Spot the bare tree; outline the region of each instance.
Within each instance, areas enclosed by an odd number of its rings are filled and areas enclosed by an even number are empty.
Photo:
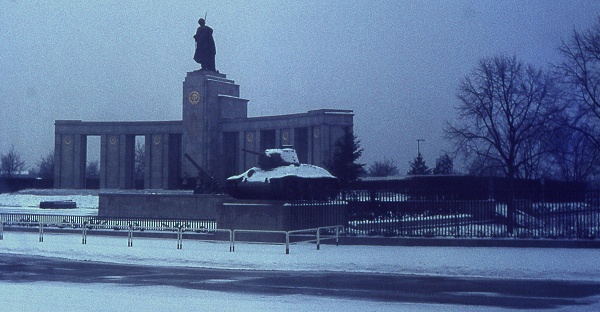
[[[385,158],[384,160],[375,162],[369,166],[368,171],[368,176],[379,177],[383,177],[396,175],[400,172],[396,165],[395,161]]]
[[[567,100],[571,104],[569,112],[570,122],[566,125],[580,132],[600,150],[600,16],[595,25],[591,28],[583,32],[574,30],[570,40],[561,42],[559,50],[563,57],[563,61],[556,66],[557,74],[563,86]]]
[[[40,178],[45,179],[53,179],[54,177],[54,164],[55,162],[54,157],[54,153],[53,151],[42,157],[38,162],[38,171],[37,173]]]
[[[459,87],[458,96],[460,103],[458,108],[460,119],[454,124],[448,124],[445,129],[447,136],[454,141],[456,148],[472,159],[476,159],[482,164],[488,164],[501,167],[506,177],[513,178],[532,177],[536,175],[538,158],[547,151],[543,142],[549,122],[560,110],[555,104],[555,97],[552,79],[540,70],[524,64],[515,57],[496,56],[496,57],[482,59],[470,75],[464,78]]]
[[[142,180],[144,179],[145,169],[145,144],[139,142],[136,144],[135,153],[135,158],[134,163],[135,161],[134,178],[137,180]]]
[[[89,161],[86,167],[86,178],[89,179],[95,179],[99,178],[99,162],[97,161]]]
[[[583,133],[575,131],[567,127],[557,127],[550,137],[548,143],[551,148],[550,161],[555,171],[553,175],[565,181],[584,182],[597,173],[600,162],[600,151]]]
[[[21,158],[20,154],[15,150],[14,146],[11,146],[11,148],[8,152],[1,155],[0,158],[0,167],[1,171],[6,177],[11,178],[16,174],[20,173],[24,170],[25,162]]]

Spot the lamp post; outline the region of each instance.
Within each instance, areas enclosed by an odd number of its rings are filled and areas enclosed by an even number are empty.
[[[416,142],[417,140],[418,148],[418,154],[417,156],[421,155],[420,154],[420,143],[426,140],[424,139],[417,139]]]

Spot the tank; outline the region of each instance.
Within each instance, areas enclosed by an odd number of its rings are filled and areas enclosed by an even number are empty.
[[[264,153],[260,153],[243,149],[244,152],[255,154],[259,156],[257,167],[253,167],[241,174],[230,177],[225,181],[225,192],[234,198],[243,199],[293,200],[326,200],[336,197],[340,189],[339,180],[325,169],[314,165],[299,163],[295,148],[281,148],[279,149],[267,149]]]

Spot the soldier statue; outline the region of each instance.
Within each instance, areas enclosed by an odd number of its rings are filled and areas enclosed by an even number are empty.
[[[201,18],[198,21],[199,26],[194,37],[196,43],[196,47],[193,59],[198,63],[201,64],[201,70],[207,70],[216,71],[215,66],[215,61],[216,49],[214,41],[212,34],[213,32],[212,28],[205,25],[205,19]]]

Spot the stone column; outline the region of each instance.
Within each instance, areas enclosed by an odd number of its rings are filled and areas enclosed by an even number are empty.
[[[106,135],[101,135],[100,164],[100,188],[119,189],[129,189],[133,188],[133,177],[135,149],[135,136],[122,134],[108,134]]]
[[[156,134],[151,135],[147,135],[145,144],[146,148],[146,165],[145,188],[150,189],[160,189],[167,188],[167,185],[164,180],[168,175],[168,166],[165,148],[168,144],[168,135]]]
[[[121,169],[119,173],[119,188],[126,189],[134,189],[134,180],[135,158],[135,135],[120,135],[119,154],[119,161]]]
[[[87,136],[79,134],[65,134],[55,133],[55,163],[54,184],[55,188],[85,188],[85,173],[86,163],[87,141]]]
[[[100,142],[100,188],[103,189],[109,188],[110,189],[117,189],[118,185],[120,165],[119,160],[119,136],[112,134],[108,135],[101,135]]]

